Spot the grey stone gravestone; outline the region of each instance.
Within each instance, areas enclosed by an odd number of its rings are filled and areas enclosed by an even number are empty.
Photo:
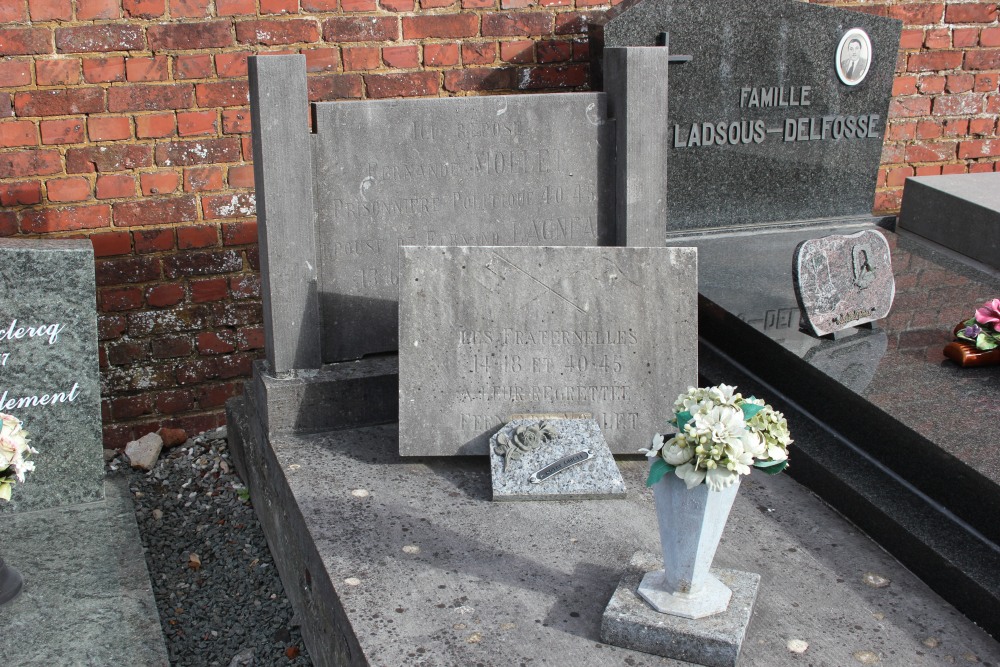
[[[98,500],[104,498],[102,444],[96,315],[96,294],[93,249],[88,240],[0,240],[0,411],[21,419],[37,454],[32,457],[37,469],[29,474],[25,483],[15,485],[10,503],[0,503],[0,513],[29,511]]]
[[[891,254],[885,237],[877,231],[869,229],[849,235],[833,235],[804,241],[796,247],[793,278],[797,296],[807,325],[817,335],[825,335],[881,319],[888,315],[895,292],[895,283],[891,263]]]
[[[672,53],[692,56],[691,61],[670,66],[669,139],[667,205],[670,221],[666,232],[718,231],[737,226],[796,221],[870,217],[890,97],[901,23],[887,18],[789,0],[627,0],[608,12],[605,23],[592,29],[592,53],[599,56],[601,47],[653,45],[662,33],[668,33]],[[868,67],[864,77],[844,71],[841,62],[853,48],[856,35]],[[595,58],[595,74],[599,75],[601,64]]]
[[[898,223],[900,228],[912,232],[992,267],[1000,270],[1000,173],[969,174],[908,178],[905,183]]]
[[[634,453],[664,424],[675,396],[697,382],[696,253],[691,248],[404,247],[400,283],[400,315],[399,394],[400,454],[404,456],[486,454],[490,436],[515,413],[592,412],[614,453]]]
[[[624,482],[596,420],[588,418],[540,418],[534,416],[520,419],[513,419],[490,439],[490,462],[493,497],[494,501],[624,498],[626,491]],[[523,436],[534,427],[536,434],[543,423],[548,436],[536,438],[535,446],[531,446],[531,439]],[[518,429],[522,429],[520,439]]]

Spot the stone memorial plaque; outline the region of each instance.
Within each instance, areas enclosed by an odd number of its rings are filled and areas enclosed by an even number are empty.
[[[677,395],[697,382],[696,251],[692,248],[404,247],[400,275],[400,316],[399,387],[400,452],[401,456],[487,454],[489,438],[516,413],[591,412],[614,453],[635,453],[663,424]]]
[[[490,439],[490,460],[493,496],[494,501],[624,498],[626,491],[623,479],[595,419],[542,419],[529,417],[511,421]]]
[[[31,444],[39,452],[31,457],[37,469],[28,475],[24,484],[15,484],[10,503],[0,503],[0,513],[35,510],[102,499],[104,474],[97,339],[95,274],[92,244],[85,240],[0,240],[0,411],[22,420]]]
[[[795,249],[793,280],[804,320],[813,333],[820,337],[851,327],[876,321],[887,316],[891,307],[895,291],[890,251],[885,236],[874,230],[866,230],[850,235],[834,235],[803,241]]]
[[[317,103],[313,141],[314,206],[316,211],[323,360],[329,363],[397,349],[398,250],[402,245],[585,246],[614,245],[614,125],[606,120],[606,97],[601,93],[570,93],[566,94]]]
[[[871,216],[902,23],[893,19],[790,0],[627,0],[609,11],[603,29],[593,30],[591,54],[600,55],[600,47],[654,45],[661,33],[669,33],[670,53],[693,56],[689,62],[674,64],[670,70],[670,106],[664,122],[669,125],[667,208],[669,215],[667,232],[676,234],[754,224]]]

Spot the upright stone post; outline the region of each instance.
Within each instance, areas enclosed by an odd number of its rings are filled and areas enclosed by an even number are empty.
[[[604,87],[607,94],[609,115],[615,119],[617,152],[616,169],[616,198],[617,246],[652,247],[666,245],[667,160],[669,141],[667,117],[669,47],[656,47],[619,47],[604,49]]]
[[[272,374],[280,375],[293,369],[319,368],[322,364],[318,299],[310,135],[306,115],[308,100],[305,59],[301,54],[300,55],[251,56],[248,61],[253,142],[255,189],[258,222],[266,357]]]

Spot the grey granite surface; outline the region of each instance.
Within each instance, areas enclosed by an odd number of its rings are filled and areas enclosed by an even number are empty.
[[[592,419],[544,419],[546,423],[556,429],[557,435],[537,448],[523,453],[518,457],[505,462],[505,457],[497,452],[497,438],[501,434],[513,439],[517,427],[539,424],[539,419],[514,419],[490,439],[490,464],[493,500],[498,501],[529,500],[567,500],[609,498],[624,498],[626,493],[624,482],[596,421]],[[532,474],[561,459],[588,450],[593,457],[562,471],[539,483],[530,482]]]
[[[899,20],[790,0],[629,0],[610,10],[603,31],[603,46],[653,46],[661,32],[668,32],[671,54],[694,56],[692,61],[670,67],[668,126],[672,144],[668,153],[667,232],[725,228],[737,225],[871,215],[901,28]],[[837,76],[840,39],[851,28],[863,28],[870,36],[873,49],[871,67],[863,83],[845,86]],[[850,119],[856,129],[864,118],[865,131],[839,132],[833,126]],[[754,90],[759,101],[771,88],[779,91],[775,104],[753,104]],[[600,56],[600,29],[591,45],[592,58]],[[700,138],[694,146],[691,127],[696,127]],[[721,124],[726,141],[717,141]]]
[[[23,484],[15,484],[11,503],[0,503],[0,515],[99,500],[103,495],[102,435],[97,340],[96,294],[93,249],[88,240],[40,240],[0,239],[0,411],[21,419],[31,445],[39,452],[31,457],[36,467]]]
[[[685,248],[489,247],[404,247],[401,268],[399,386],[400,453],[406,456],[486,454],[489,438],[516,413],[589,412],[596,419],[613,453],[635,453],[663,425],[674,398],[697,380],[696,253]]]
[[[35,665],[42,667],[57,665],[124,665],[167,667],[168,659],[129,492],[123,479],[110,479],[104,483],[104,500],[0,517],[0,548],[7,563],[17,568],[25,579],[21,596],[0,609],[0,651],[5,665]]]
[[[712,573],[733,592],[727,611],[716,615],[694,620],[657,612],[635,592],[645,573],[664,568],[661,555],[640,552],[633,555],[623,576],[603,615],[600,638],[607,643],[710,667],[732,667],[736,665],[749,624],[760,581],[758,574],[725,569],[712,569]]]
[[[400,459],[396,452],[397,428],[390,426],[275,438],[269,445],[240,400],[232,400],[227,414],[233,455],[248,484],[288,593],[303,622],[303,634],[315,664],[422,665],[426,666],[540,664],[649,667],[682,663],[605,644],[599,639],[603,612],[635,551],[658,552],[658,536],[651,492],[642,485],[649,465],[643,460],[618,461],[630,493],[626,499],[532,503],[493,503],[490,498],[490,472],[485,458]],[[968,660],[998,663],[1000,647],[844,519],[787,476],[752,475],[743,482],[715,560],[716,567],[761,573],[760,587],[743,650],[742,664],[780,667],[803,664],[848,665],[869,654],[887,664],[932,666]],[[809,645],[805,655],[792,653],[786,644],[795,638]],[[889,583],[878,589],[865,583],[865,573],[877,574]]]

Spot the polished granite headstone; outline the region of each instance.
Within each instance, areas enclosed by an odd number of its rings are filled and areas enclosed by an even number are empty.
[[[663,424],[675,396],[697,383],[696,291],[697,255],[688,248],[424,247],[403,246],[400,287],[399,417],[401,456],[486,454],[489,438],[516,413],[589,412],[596,419],[613,453],[635,453]]]
[[[996,269],[1000,269],[1000,173],[966,174],[908,178],[905,182],[898,224],[900,228],[926,238]]]
[[[831,235],[805,240],[796,247],[793,278],[797,295],[807,326],[817,335],[825,335],[876,321],[887,316],[891,308],[895,291],[890,252],[884,236],[877,231],[869,229],[846,235]]]
[[[623,479],[596,421],[588,418],[572,419],[542,418],[513,419],[490,439],[490,461],[493,501],[535,500],[563,500],[613,498],[624,498],[626,491]],[[525,431],[543,424],[548,426],[547,435],[532,443],[532,438],[518,437],[518,428]]]
[[[655,45],[661,33],[669,33],[670,53],[691,56],[691,61],[671,65],[668,122],[672,142],[668,153],[667,232],[716,231],[740,225],[850,217],[870,217],[887,118],[901,24],[893,19],[790,0],[627,0],[609,11],[602,29],[593,29],[591,54],[600,55],[602,46]],[[864,80],[842,79],[837,70],[850,45],[842,39],[855,28],[866,32],[871,46],[862,48],[869,67]]]
[[[89,240],[18,240],[0,240],[0,411],[22,420],[30,445],[39,451],[32,458],[36,467],[23,484],[15,484],[11,503],[0,503],[0,513],[30,511],[103,499],[103,467],[94,258]]]

